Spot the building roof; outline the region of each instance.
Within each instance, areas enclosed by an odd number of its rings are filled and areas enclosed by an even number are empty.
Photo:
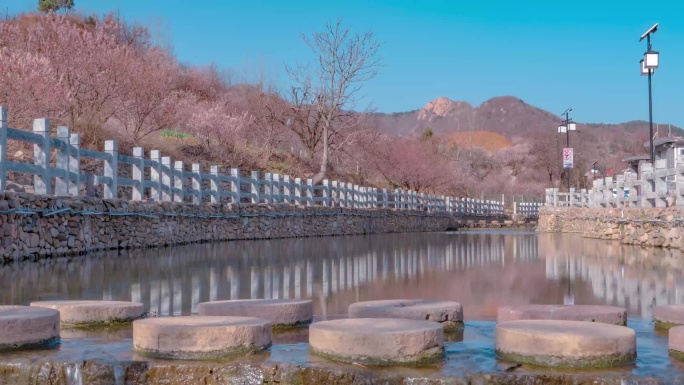
[[[650,160],[650,156],[647,154],[643,154],[645,155],[640,155],[629,157],[623,159],[624,162],[632,162],[644,160]]]
[[[653,142],[654,147],[660,146],[660,145],[672,143],[679,144],[684,144],[684,138],[680,137],[665,137],[663,138],[655,138]],[[648,149],[650,145],[650,141],[646,141],[645,143],[644,141],[643,147]]]

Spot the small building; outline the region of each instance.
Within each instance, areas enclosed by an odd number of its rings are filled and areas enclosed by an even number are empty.
[[[674,168],[679,164],[684,163],[684,138],[680,137],[666,137],[664,138],[655,138],[653,142],[656,167],[657,169],[664,168]],[[644,147],[648,150],[650,144],[648,141],[644,143]]]
[[[637,177],[637,180],[640,176],[640,166],[644,163],[648,162],[650,160],[650,156],[648,155],[637,155],[639,156],[634,156],[623,159],[623,161],[627,162],[629,165],[629,170],[632,172],[636,173]]]

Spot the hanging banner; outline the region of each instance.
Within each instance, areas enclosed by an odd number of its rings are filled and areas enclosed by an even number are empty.
[[[573,168],[573,148],[564,148],[563,151],[563,167],[566,168]]]

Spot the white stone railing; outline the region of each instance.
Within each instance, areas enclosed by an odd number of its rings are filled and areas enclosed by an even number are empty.
[[[650,163],[640,164],[640,172],[641,178],[637,180],[637,174],[633,172],[624,173],[615,177],[606,177],[594,180],[592,189],[577,191],[570,189],[570,193],[562,193],[556,188],[546,189],[545,205],[555,207],[621,208],[630,207],[639,207],[644,208],[667,207],[673,206],[684,207],[684,164],[673,168],[665,168],[665,160],[657,160],[655,171]]]
[[[527,218],[534,217],[538,217],[539,208],[543,206],[543,204],[534,202],[514,202],[514,209],[513,214],[522,216]]]
[[[287,175],[266,173],[261,177],[259,171],[252,171],[249,176],[243,175],[239,169],[232,168],[229,175],[220,174],[218,166],[211,166],[209,173],[203,172],[199,164],[191,164],[191,171],[186,171],[182,161],[172,161],[170,157],[163,157],[159,150],[151,150],[147,159],[143,147],[133,147],[131,156],[119,154],[117,142],[112,140],[105,141],[105,152],[80,148],[80,135],[71,133],[69,127],[57,126],[57,137],[50,137],[50,123],[48,119],[35,119],[33,123],[33,133],[7,127],[7,109],[0,106],[0,191],[7,190],[7,172],[34,174],[33,192],[38,195],[79,196],[82,185],[92,182],[103,187],[103,199],[129,199],[135,201],[145,200],[201,203],[205,201],[212,203],[285,203],[304,206],[318,205],[354,208],[387,208],[451,213],[465,215],[487,216],[504,214],[503,202],[487,200],[430,195],[402,189],[391,190],[360,186],[347,182],[324,180],[321,185],[314,185],[311,179],[292,178]],[[31,164],[7,160],[7,139],[34,143],[34,162]],[[103,163],[103,175],[92,176],[81,173],[81,158],[95,159]],[[121,176],[119,171],[125,167],[130,169],[130,178]],[[53,149],[56,154],[54,165],[50,162]],[[120,187],[124,192],[125,197],[120,196]],[[148,169],[150,180],[145,178]],[[202,188],[208,183],[209,189]]]

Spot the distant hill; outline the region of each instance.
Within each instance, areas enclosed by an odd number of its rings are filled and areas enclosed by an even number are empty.
[[[455,132],[474,131],[487,131],[501,134],[507,138],[512,139],[517,136],[526,136],[550,131],[554,132],[557,126],[562,120],[560,116],[528,104],[513,96],[494,97],[475,108],[466,102],[451,100],[445,97],[440,97],[427,103],[423,108],[411,111],[388,114],[376,114],[382,122],[386,132],[401,136],[418,135],[428,128],[439,134],[450,134]],[[612,136],[639,140],[648,138],[648,122],[642,121],[634,121],[618,124],[590,123],[585,124],[578,122],[578,129],[592,132],[609,131]],[[679,135],[684,134],[684,130],[678,127],[672,126],[672,133]],[[666,135],[668,125],[660,124],[661,136]]]
[[[421,109],[405,112],[376,115],[386,133],[399,136],[418,136],[428,128],[436,134],[462,146],[474,145],[494,152],[514,143],[539,141],[542,136],[552,138],[554,134],[561,146],[565,146],[564,138],[557,134],[557,127],[562,121],[560,116],[531,105],[513,96],[493,97],[475,108],[467,102],[451,100],[443,96],[429,102]],[[575,148],[577,154],[587,161],[605,161],[607,167],[621,168],[620,162],[626,156],[646,154],[643,143],[648,140],[648,121],[632,121],[618,124],[588,123],[577,122],[578,132],[570,134],[571,147]],[[674,137],[684,135],[684,130],[678,127],[660,123],[659,137],[667,136],[669,129]],[[480,132],[476,135],[470,135],[469,132]]]

